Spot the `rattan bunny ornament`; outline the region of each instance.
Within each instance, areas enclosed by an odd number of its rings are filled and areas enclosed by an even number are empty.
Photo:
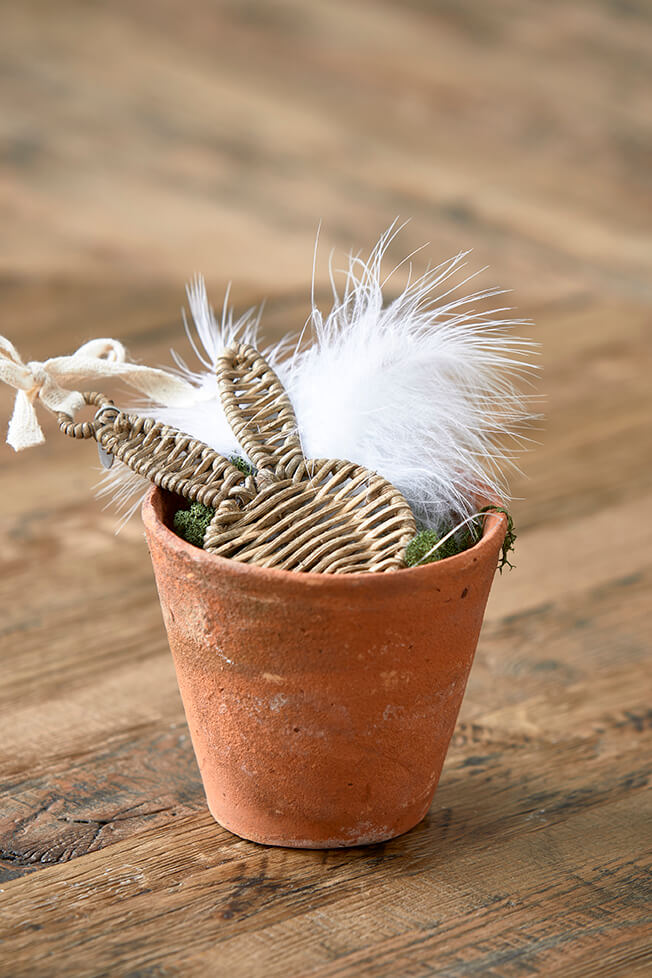
[[[100,393],[84,393],[85,403],[99,407],[93,421],[76,422],[65,411],[58,414],[60,430],[71,437],[96,439],[103,464],[109,466],[115,457],[140,476],[188,500],[200,502],[216,511],[204,538],[204,549],[222,557],[290,570],[341,573],[396,570],[404,565],[404,550],[416,531],[414,515],[401,493],[381,477],[350,461],[331,459],[305,459],[298,436],[296,418],[285,390],[262,354],[244,342],[225,350],[218,362],[217,376],[224,410],[238,440],[255,466],[255,474],[247,474],[202,442],[156,420],[121,411]]]

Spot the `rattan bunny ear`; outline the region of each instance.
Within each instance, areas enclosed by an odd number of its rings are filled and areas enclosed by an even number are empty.
[[[278,378],[267,362],[256,349],[247,344],[238,344],[226,350],[218,360],[217,375],[222,405],[229,424],[242,448],[259,470],[277,472],[284,476],[305,475],[305,461],[300,442],[295,414],[286,392]]]
[[[95,438],[104,465],[110,465],[115,457],[139,475],[160,487],[192,501],[198,501],[211,508],[218,508],[222,502],[232,500],[243,506],[256,496],[257,488],[253,478],[244,474],[228,460],[202,442],[158,421],[122,411],[103,395],[95,393],[83,393],[86,404],[100,406],[93,421],[75,422],[64,411],[58,414],[59,427],[65,434],[78,439]]]

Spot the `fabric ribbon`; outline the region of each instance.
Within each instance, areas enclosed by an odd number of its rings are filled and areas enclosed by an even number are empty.
[[[37,417],[35,407],[37,400],[53,413],[64,412],[72,417],[85,403],[78,389],[82,381],[109,378],[121,378],[136,390],[158,402],[168,405],[186,405],[197,399],[197,389],[186,380],[164,370],[126,362],[126,350],[120,342],[112,339],[98,339],[85,343],[72,355],[55,357],[42,362],[34,361],[25,364],[10,340],[0,336],[0,380],[17,390],[13,414],[9,424],[7,442],[16,452],[45,441]]]

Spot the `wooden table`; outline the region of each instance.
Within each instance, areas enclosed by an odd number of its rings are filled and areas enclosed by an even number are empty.
[[[237,311],[268,298],[264,321],[268,338],[301,327],[307,314],[314,234],[323,219],[316,296],[326,306],[328,250],[367,249],[397,214],[414,218],[391,253],[395,259],[430,239],[417,267],[473,245],[473,267],[491,264],[491,280],[513,287],[519,312],[534,319],[543,352],[546,419],[514,485],[518,545],[515,571],[497,578],[458,728],[431,811],[416,830],[384,846],[327,852],[268,849],[239,840],[215,824],[205,809],[138,517],[115,538],[115,518],[91,494],[98,474],[92,448],[63,440],[46,417],[46,445],[18,456],[1,447],[1,639],[0,972],[5,976],[229,976],[372,976],[376,978],[650,975],[649,814],[646,818],[649,742],[652,523],[649,178],[649,7],[644,0],[474,3],[323,0],[210,4],[120,0],[107,4],[34,2],[2,5],[2,52],[0,292],[3,328],[27,359],[69,352],[91,336],[118,336],[145,362],[168,362],[170,345],[185,351],[179,316],[184,278],[201,268],[217,305],[230,278]],[[8,418],[13,398],[1,390],[0,413]]]

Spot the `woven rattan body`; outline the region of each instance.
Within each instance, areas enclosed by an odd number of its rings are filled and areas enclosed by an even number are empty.
[[[253,474],[246,474],[206,444],[160,422],[121,411],[100,394],[85,394],[86,402],[100,407],[93,422],[75,422],[65,415],[58,415],[62,431],[76,438],[95,438],[105,453],[157,485],[188,500],[200,502],[216,511],[203,539],[205,550],[231,559],[291,570],[339,573],[394,570],[404,566],[404,549],[416,531],[414,516],[401,493],[380,476],[350,461],[327,459],[311,460],[304,458],[291,403],[276,374],[258,351],[243,343],[224,351],[216,370],[224,412],[238,440],[253,465]]]

